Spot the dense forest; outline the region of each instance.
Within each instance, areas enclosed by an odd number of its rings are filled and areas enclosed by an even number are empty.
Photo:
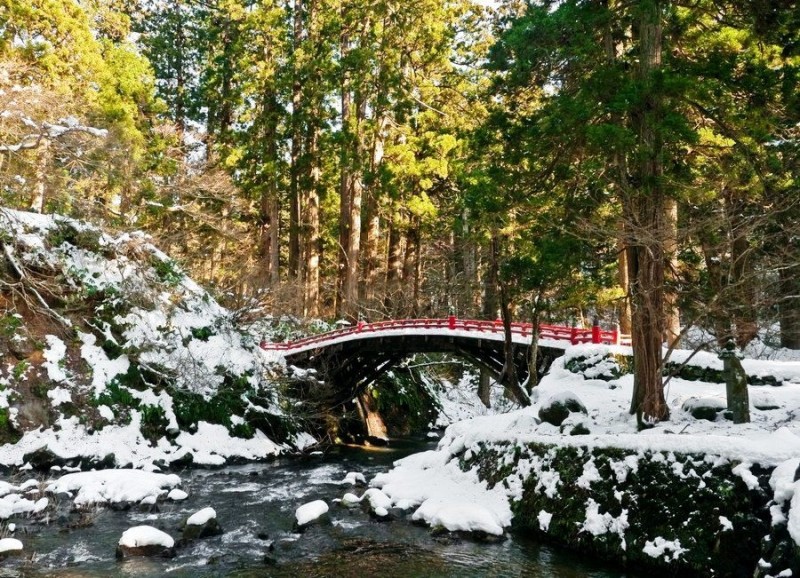
[[[795,0],[584,0],[478,3],[467,0],[174,0],[0,0],[0,205],[77,216],[118,230],[141,229],[232,309],[259,306],[263,312],[310,318],[369,318],[457,315],[535,321],[617,324],[633,338],[637,391],[632,407],[646,420],[666,418],[661,384],[662,344],[675,345],[699,328],[713,346],[732,340],[741,348],[757,338],[786,347],[800,349],[800,9]]]

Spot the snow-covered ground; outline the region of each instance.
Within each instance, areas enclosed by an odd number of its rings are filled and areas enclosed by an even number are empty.
[[[456,457],[462,455],[467,459],[479,443],[506,442],[521,444],[536,442],[547,444],[622,448],[639,453],[698,453],[730,461],[734,473],[749,483],[751,465],[777,466],[772,481],[776,504],[791,502],[788,524],[791,535],[800,546],[800,482],[793,479],[800,460],[800,363],[790,362],[744,360],[747,371],[780,376],[784,383],[779,386],[750,386],[751,423],[736,425],[720,416],[713,422],[695,418],[682,409],[684,403],[693,398],[725,401],[725,385],[672,378],[665,392],[672,417],[650,429],[638,431],[635,417],[628,412],[634,379],[629,373],[615,380],[586,379],[592,368],[582,373],[573,373],[564,366],[572,358],[603,358],[606,352],[631,353],[623,349],[592,345],[570,347],[563,358],[556,359],[549,373],[534,391],[533,406],[501,415],[479,416],[455,423],[447,429],[436,450],[414,455],[397,462],[392,470],[373,479],[371,485],[382,490],[394,507],[414,508],[413,518],[454,530],[479,530],[488,534],[500,534],[512,523],[511,503],[521,497],[521,483],[497,484],[490,490],[475,469],[463,472]],[[563,435],[562,428],[540,421],[538,410],[552,398],[562,398],[568,390],[586,406],[587,414],[572,413],[564,425],[570,428],[581,423],[590,433],[586,435]],[[701,356],[693,361],[717,367],[718,360]],[[688,352],[678,352],[675,357],[688,356]],[[552,484],[552,491],[558,493],[558,484]]]
[[[23,282],[30,279],[25,291],[37,310],[9,308],[0,315],[3,331],[12,332],[10,352],[0,347],[0,412],[7,412],[8,421],[22,436],[18,443],[0,446],[0,465],[25,466],[24,455],[44,449],[63,459],[102,460],[112,454],[116,464],[155,470],[154,462],[169,462],[189,455],[196,464],[219,465],[230,458],[261,459],[284,451],[288,446],[270,439],[257,428],[240,438],[234,430],[257,418],[272,422],[284,419],[283,406],[271,377],[273,370],[257,342],[264,336],[239,329],[233,316],[185,274],[141,232],[111,236],[85,223],[55,215],[43,215],[0,208],[0,230],[12,234],[13,242],[3,243],[4,258]],[[218,411],[215,423],[202,415],[203,405],[235,386],[242,396],[229,402],[238,408]],[[181,424],[176,406],[175,391],[191,399],[200,416],[184,415]],[[48,307],[46,298],[54,291],[79,314],[59,313],[64,307]],[[44,407],[28,392],[43,387],[49,407]],[[50,332],[44,335],[28,327],[41,326],[42,319],[48,320]],[[16,342],[29,342],[27,350]]]

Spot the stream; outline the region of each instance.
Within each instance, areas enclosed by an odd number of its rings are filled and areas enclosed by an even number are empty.
[[[350,490],[359,495],[365,490],[340,483],[349,471],[363,472],[367,479],[390,468],[393,461],[405,455],[433,447],[423,442],[394,441],[391,448],[372,449],[339,447],[324,455],[208,470],[189,469],[178,472],[190,497],[181,502],[161,502],[156,513],[98,508],[84,515],[79,526],[67,530],[58,521],[47,525],[18,521],[15,536],[25,543],[26,558],[0,561],[0,577],[95,576],[164,576],[187,577],[226,576],[245,578],[264,576],[289,577],[450,577],[633,578],[632,574],[614,570],[513,534],[500,543],[481,543],[448,535],[432,536],[429,529],[404,520],[377,522],[360,508],[346,509],[331,502]],[[137,558],[116,561],[115,549],[122,532],[132,526],[148,523],[179,539],[181,523],[191,514],[207,506],[214,507],[224,535],[195,541],[179,549],[175,559]],[[300,505],[320,498],[330,503],[329,523],[315,524],[302,533],[293,533],[294,511]]]

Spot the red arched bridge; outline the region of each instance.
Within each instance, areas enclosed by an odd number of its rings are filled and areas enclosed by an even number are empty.
[[[499,320],[494,321],[459,319],[452,315],[447,318],[390,320],[368,323],[360,321],[356,325],[291,341],[279,343],[261,342],[262,349],[282,354],[288,364],[308,369],[315,369],[324,381],[354,392],[359,391],[397,363],[416,353],[452,353],[488,370],[496,380],[502,380],[505,361],[505,341],[503,323]],[[586,329],[554,325],[538,325],[537,373],[543,376],[553,359],[561,355],[568,345],[586,343],[630,344],[629,338],[616,330],[604,330],[596,323],[592,328]],[[533,327],[530,323],[511,323],[511,332],[514,361],[520,381],[526,380],[529,374],[529,357]]]

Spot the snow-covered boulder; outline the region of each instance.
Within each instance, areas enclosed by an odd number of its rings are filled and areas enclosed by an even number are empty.
[[[341,484],[348,484],[352,486],[366,486],[367,484],[365,476],[359,472],[348,472]]]
[[[570,391],[563,391],[553,395],[544,402],[540,407],[538,415],[541,420],[556,426],[560,426],[567,418],[572,413],[578,413],[587,414],[586,408],[577,395]]]
[[[341,499],[340,502],[343,506],[350,508],[361,502],[361,498],[352,493],[347,492]]]
[[[321,500],[317,500],[303,505],[298,508],[295,513],[295,517],[296,521],[295,525],[298,530],[304,529],[312,523],[318,520],[328,513],[329,507],[325,501]]]
[[[0,540],[0,559],[10,556],[20,555],[23,550],[23,545],[21,541],[14,538],[4,538]]]
[[[393,505],[392,500],[384,492],[377,488],[369,488],[364,494],[360,500],[368,506],[370,513],[380,519],[386,519],[389,515],[389,511]]]
[[[183,530],[183,538],[187,540],[203,538],[212,536],[221,535],[223,531],[218,522],[216,516],[216,511],[210,507],[206,507],[195,513],[186,520]]]
[[[175,541],[170,535],[152,526],[143,525],[130,528],[123,533],[119,541],[116,551],[117,558],[122,559],[130,557],[149,556],[175,557]]]
[[[700,398],[694,397],[685,401],[681,409],[691,414],[695,419],[702,420],[715,421],[720,413],[727,408],[726,400],[718,397],[706,397]]]

